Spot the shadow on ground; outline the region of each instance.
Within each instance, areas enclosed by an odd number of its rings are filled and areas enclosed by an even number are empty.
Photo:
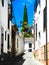
[[[23,65],[23,64],[25,60],[25,58],[24,60],[22,56],[25,54],[23,54],[17,57],[11,58],[10,56],[6,56],[5,54],[4,59],[5,60],[0,61],[0,65]]]

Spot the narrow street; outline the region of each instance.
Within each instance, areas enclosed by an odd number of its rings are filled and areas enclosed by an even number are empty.
[[[5,61],[5,60],[0,63],[0,65],[43,65],[43,64],[36,60],[34,60],[33,53],[31,52],[27,52],[29,53],[26,53],[21,56],[17,57],[12,60],[8,59],[10,60]]]
[[[24,65],[44,65],[42,63],[34,59],[33,54],[32,52],[27,52],[29,53],[24,53],[26,54],[22,57],[26,60],[25,61],[23,64]]]

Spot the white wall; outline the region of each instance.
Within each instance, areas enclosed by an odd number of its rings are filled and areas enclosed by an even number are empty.
[[[47,0],[47,42],[49,42],[49,0]]]
[[[46,30],[44,33],[43,28],[43,20],[44,22],[43,17],[43,11],[45,7],[45,1],[47,0],[40,0],[40,7],[38,4],[37,11],[35,14],[35,25],[37,22],[37,40],[35,40],[35,49],[38,49],[39,47],[39,43],[40,43],[40,47],[46,44]],[[39,39],[39,33],[40,31],[40,35],[41,35]],[[36,35],[35,33],[35,37],[36,39]],[[39,13],[40,10],[40,15]],[[36,32],[36,31],[35,30],[35,32]],[[39,42],[39,41],[40,41],[41,42]]]
[[[25,52],[28,52],[29,49],[32,49],[32,53],[34,51],[33,47],[34,49],[34,42],[25,42],[24,48]],[[32,48],[29,48],[29,43],[33,44],[32,45]]]
[[[15,43],[16,53],[17,51],[16,56],[22,54],[24,51],[24,42],[22,37],[18,35],[20,34],[16,33],[16,42]],[[18,49],[17,46],[17,38],[18,40]]]
[[[32,29],[32,34],[34,34],[34,29]]]
[[[1,25],[4,29],[4,33],[3,31],[4,35],[4,45],[3,50],[6,54],[7,52],[7,39],[5,42],[5,31],[7,31],[7,28],[8,24],[7,26],[8,20],[8,7],[7,0],[4,0],[4,7],[2,7],[2,2],[1,1],[3,0],[0,0],[0,10],[1,16],[0,14],[1,19],[0,17],[1,21]]]
[[[32,37],[28,38],[23,39],[25,40],[24,47],[25,52],[29,52],[29,49],[33,50],[32,51],[33,53],[34,49],[34,38],[30,38]],[[32,44],[32,47],[30,49],[29,47],[29,44]]]
[[[29,44],[27,43],[25,43],[25,48],[24,48],[26,52],[28,52],[29,46]]]

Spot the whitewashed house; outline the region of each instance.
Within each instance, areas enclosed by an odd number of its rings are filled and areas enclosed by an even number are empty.
[[[11,35],[12,31],[12,0],[8,0],[8,28],[7,37],[7,41],[8,39],[7,44],[8,52],[11,52],[12,44],[12,39],[11,41],[12,33]]]
[[[7,29],[8,23],[7,25],[8,21],[8,2],[5,0],[0,0],[0,12],[1,16],[0,14],[1,19],[0,23],[1,21],[1,36],[0,41],[1,39],[0,47],[1,45],[0,49],[1,47],[0,52],[1,50],[0,54],[4,53],[3,52],[7,53],[7,35],[6,37],[7,33]]]
[[[25,44],[24,42],[24,48],[25,52],[33,52],[34,50],[34,38],[30,38],[32,37],[28,38],[25,38],[25,42],[24,40]]]
[[[49,52],[48,49],[49,51],[48,45],[49,47],[49,42],[48,44],[49,40],[49,28],[48,30],[49,26],[49,21],[48,23],[49,19],[49,13],[48,15],[49,11],[48,13],[49,9],[49,4],[48,3],[49,1],[47,0],[39,0],[39,3],[38,0],[36,0],[37,5],[36,3],[35,6],[35,10],[34,17],[34,21],[35,35],[35,49],[36,59],[37,59],[43,62],[44,64],[45,65],[48,63],[48,65],[49,65],[49,59],[48,61],[49,57]],[[47,26],[46,28],[46,24],[47,22]],[[47,47],[46,49],[46,45],[47,43]],[[47,56],[47,61],[46,59]]]
[[[0,55],[3,56],[4,52],[6,55],[9,51],[11,51],[11,46],[10,45],[11,45],[11,12],[10,12],[10,15],[9,15],[9,9],[8,8],[9,7],[9,2],[8,1],[12,2],[10,0],[0,0]],[[11,5],[11,4],[10,4]],[[8,16],[9,15],[9,16]],[[9,24],[10,24],[10,25]],[[8,27],[9,27],[9,28]],[[10,47],[10,48],[9,47]]]
[[[40,52],[42,45],[43,47],[46,43],[46,31],[44,23],[43,25],[44,17],[44,9],[46,5],[45,6],[45,1],[47,0],[42,1],[44,0],[40,0],[39,4],[38,1],[38,0],[37,1],[37,6],[36,4],[37,9],[36,7],[35,18],[35,50],[38,50],[39,55],[38,53],[38,58],[40,61],[41,57],[41,50]]]
[[[11,47],[12,51],[12,56],[17,56],[24,53],[24,44],[23,35],[20,36],[18,32],[17,26],[13,24],[12,25],[12,49]]]
[[[24,53],[24,42],[23,35],[20,36],[17,32],[16,35],[16,46],[15,47],[17,52],[16,55],[17,56]]]

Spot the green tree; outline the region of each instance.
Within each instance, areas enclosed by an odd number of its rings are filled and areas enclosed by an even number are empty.
[[[24,12],[23,21],[28,23],[28,19],[27,10],[26,3],[24,7]]]
[[[24,35],[26,35],[30,27],[28,23],[28,19],[27,10],[26,4],[25,3],[24,10],[23,21],[21,21],[22,29],[21,27],[21,32],[24,32]]]

